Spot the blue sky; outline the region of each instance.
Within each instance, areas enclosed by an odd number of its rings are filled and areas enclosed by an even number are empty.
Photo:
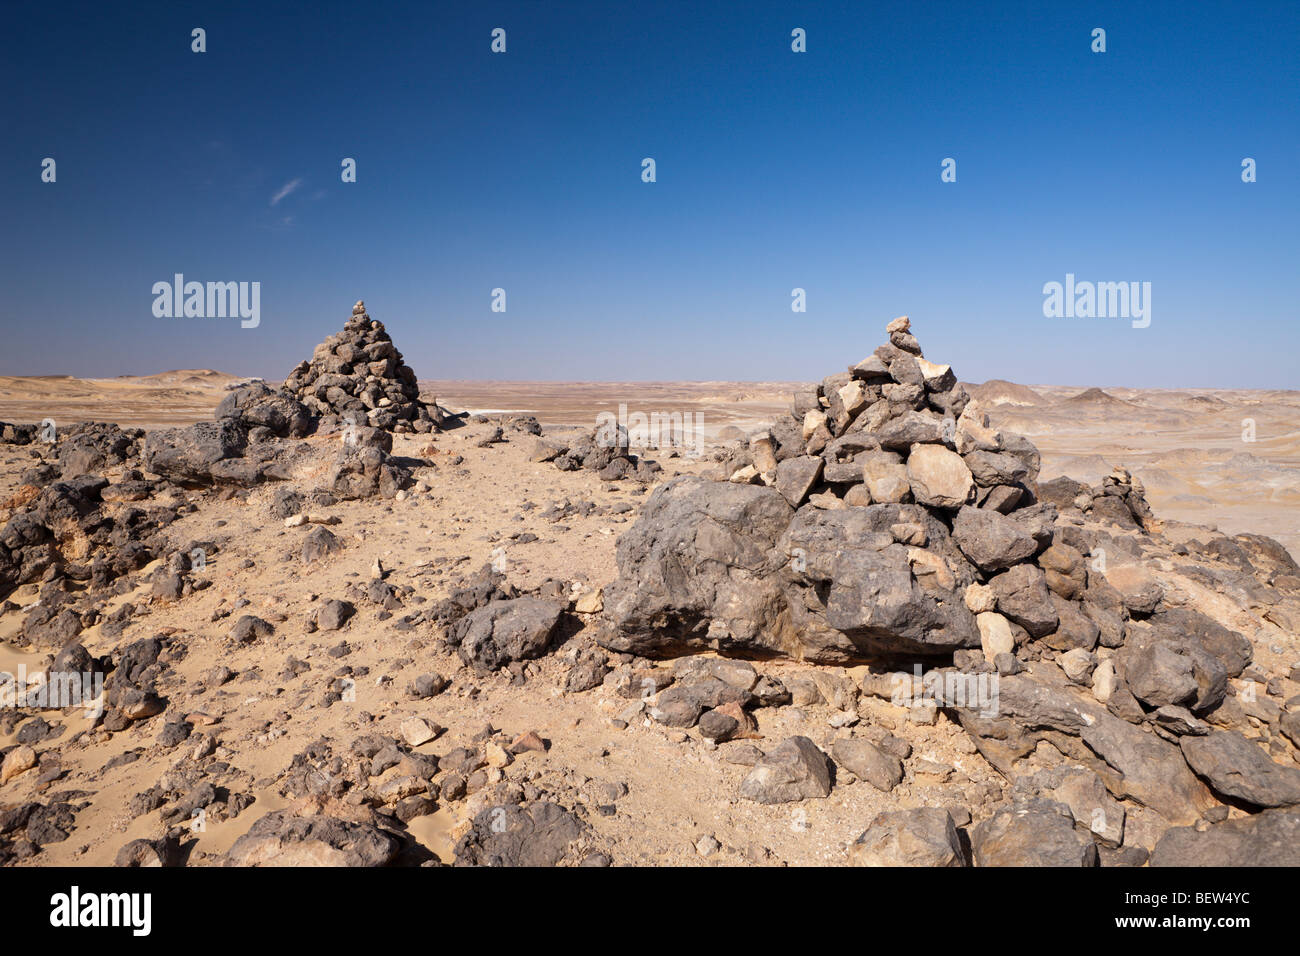
[[[1071,4],[601,2],[317,4],[276,13],[270,4],[23,5],[10,10],[4,40],[0,200],[3,210],[0,374],[117,375],[195,366],[278,379],[343,322],[361,296],[422,378],[631,379],[818,379],[870,353],[891,317],[908,313],[929,358],[951,362],[963,378],[1095,385],[1300,387],[1300,179],[1300,4]],[[1070,273],[1080,280],[1151,282],[1151,327],[1134,330],[1128,320],[1044,318],[1042,286]],[[180,271],[188,280],[261,282],[261,325],[243,330],[237,319],[154,317],[152,286]],[[357,183],[340,182],[342,158],[357,159]],[[207,53],[191,53],[191,28],[206,29]],[[57,182],[41,183],[42,158],[57,160]],[[1241,182],[1242,158],[1256,159],[1258,182]],[[957,160],[957,182],[939,181],[943,158]],[[656,159],[657,183],[641,182],[642,158]],[[507,53],[490,52],[494,27],[506,29]],[[807,30],[807,53],[790,51],[794,27]],[[790,311],[794,287],[806,289],[807,313]],[[1091,52],[1093,27],[1106,29],[1107,52]],[[490,311],[496,287],[506,289],[507,312]]]

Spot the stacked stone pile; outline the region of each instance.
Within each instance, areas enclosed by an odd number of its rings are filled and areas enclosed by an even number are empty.
[[[1035,560],[1053,548],[1057,505],[1038,500],[1039,453],[1027,439],[993,429],[948,366],[926,361],[905,317],[889,323],[890,341],[866,359],[796,396],[790,412],[724,465],[725,485],[686,478],[670,482],[650,499],[638,524],[620,544],[621,577],[608,604],[616,627],[610,646],[642,652],[681,643],[780,652],[828,662],[859,660],[884,653],[947,654],[984,645],[990,661],[1026,641],[1050,636],[1060,645],[1095,647],[1102,621],[1113,634],[1118,600],[1099,575],[1087,589],[1084,552],[1064,540],[1049,554],[1047,569]],[[679,581],[681,560],[692,572]]]
[[[905,317],[889,325],[890,342],[850,369],[796,395],[791,412],[727,460],[718,480],[681,476],[654,490],[635,525],[617,542],[618,579],[606,589],[597,641],[617,652],[660,657],[702,647],[737,656],[783,655],[816,663],[873,663],[861,693],[947,713],[965,729],[986,759],[1005,774],[1042,741],[1094,768],[1114,797],[1142,803],[1175,825],[1189,825],[1221,801],[1268,809],[1300,803],[1300,768],[1276,763],[1242,732],[1250,729],[1230,688],[1251,678],[1254,647],[1247,638],[1189,605],[1184,594],[1167,594],[1146,554],[1179,552],[1146,529],[1156,527],[1138,481],[1120,468],[1095,489],[1067,479],[1038,483],[1039,453],[1026,438],[994,430],[947,366],[926,361]],[[1282,587],[1295,573],[1277,543],[1242,535],[1219,548],[1242,568],[1241,587],[1281,608],[1281,595],[1261,592],[1259,582]],[[960,676],[997,679],[1000,692],[992,702],[966,699]],[[715,722],[716,700],[692,697],[682,724]],[[821,757],[792,746],[788,757],[808,771],[794,776],[817,783]],[[677,713],[661,700],[649,701],[648,714]],[[909,672],[915,663],[927,671],[924,681]]]
[[[1116,467],[1099,485],[1091,486],[1064,476],[1040,484],[1038,491],[1040,499],[1051,502],[1062,510],[1074,508],[1095,518],[1128,529],[1140,528],[1150,531],[1156,530],[1158,526],[1145,497],[1145,490],[1141,480],[1122,467]]]
[[[284,388],[308,408],[322,417],[322,427],[346,424],[369,425],[390,431],[428,433],[441,424],[437,406],[431,408],[421,401],[415,373],[404,361],[382,323],[369,317],[362,301],[358,301],[342,331],[330,336],[316,347],[311,360],[299,363],[284,382]]]
[[[244,484],[291,479],[295,465],[310,452],[306,447],[280,441],[317,434],[342,433],[342,448],[328,479],[329,488],[340,498],[368,497],[375,494],[391,497],[411,484],[409,469],[391,459],[392,433],[430,432],[445,420],[440,408],[420,402],[414,372],[406,366],[381,323],[370,319],[359,301],[343,331],[317,346],[312,361],[300,363],[279,390],[257,381],[233,389],[217,407],[213,422],[152,432],[144,443],[143,460],[149,471],[185,485]]]

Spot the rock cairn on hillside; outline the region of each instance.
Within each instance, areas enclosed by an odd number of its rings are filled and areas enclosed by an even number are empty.
[[[994,430],[947,365],[927,362],[905,316],[888,325],[890,342],[859,363],[795,395],[791,411],[725,461],[716,484],[688,478],[673,480],[652,495],[638,523],[619,545],[621,576],[607,602],[616,631],[610,646],[643,653],[681,643],[789,654],[827,662],[858,660],[884,653],[943,654],[983,644],[1010,651],[1013,641],[1056,632],[1062,616],[1034,559],[1052,545],[1057,507],[1037,500],[1038,451],[1026,438]],[[1083,555],[1073,547],[1059,556],[1066,575],[1083,574]],[[1005,594],[1000,613],[983,594],[996,578]],[[1070,626],[1089,631],[1082,608],[1065,613]]]
[[[615,652],[659,657],[705,647],[732,656],[786,656],[818,663],[871,663],[860,690],[931,716],[941,709],[962,726],[983,756],[1005,776],[1042,741],[1093,769],[1113,796],[1145,805],[1173,825],[1188,826],[1233,800],[1264,809],[1300,804],[1300,769],[1276,762],[1245,735],[1249,710],[1274,718],[1233,696],[1233,680],[1257,680],[1252,642],[1165,587],[1154,554],[1180,554],[1157,534],[1139,482],[1119,468],[1096,489],[1065,478],[1039,485],[1039,453],[1028,439],[994,429],[947,366],[925,361],[906,317],[889,323],[890,341],[865,360],[796,395],[791,412],[726,459],[717,480],[682,475],[658,487],[617,547],[618,579],[606,589],[596,640]],[[1299,590],[1300,570],[1279,543],[1243,534],[1214,548],[1242,571],[1231,587],[1254,594],[1271,615],[1284,614],[1281,594]],[[718,704],[685,687],[682,727],[711,720]],[[818,754],[811,752],[802,771],[768,767],[767,775],[816,782]],[[1044,832],[1060,830],[1055,807],[1043,807],[1035,825]],[[1096,860],[1086,845],[1066,841],[1067,856]],[[669,711],[660,695],[648,704],[651,717]],[[984,832],[990,861],[1000,829]],[[1200,582],[1232,574],[1197,568]],[[1116,846],[1119,832],[1096,838]]]
[[[341,432],[343,444],[329,480],[333,491],[342,498],[368,497],[377,493],[389,498],[411,484],[409,470],[391,458],[393,432],[429,432],[449,420],[436,405],[420,402],[414,372],[404,364],[382,324],[370,319],[359,300],[342,333],[331,336],[318,346],[311,362],[302,362],[278,390],[258,381],[232,389],[216,409],[213,422],[151,432],[144,444],[143,461],[150,471],[186,485],[200,486],[219,483],[249,485],[268,480],[286,480],[306,449],[281,440]]]
[[[338,454],[326,477],[330,490],[337,498],[392,497],[412,484],[409,463],[392,455],[392,432],[429,432],[439,425],[455,425],[457,418],[419,400],[414,374],[403,362],[381,324],[370,320],[359,301],[344,331],[318,346],[312,363],[302,363],[283,387],[273,388],[261,381],[246,382],[229,390],[215,410],[212,421],[146,432],[105,423],[83,422],[48,430],[45,425],[0,423],[0,442],[36,446],[40,461],[19,475],[29,502],[43,486],[61,477],[66,480],[139,466],[147,474],[189,489],[220,485],[249,487],[266,481],[292,481],[324,445],[294,441],[318,434],[339,436]],[[132,479],[104,491],[117,500],[142,500],[151,488]],[[0,584],[4,576],[4,555],[0,555]],[[39,566],[24,558],[20,564]]]
[[[363,301],[358,301],[342,331],[330,336],[315,348],[312,360],[299,363],[285,380],[284,388],[310,409],[322,416],[322,428],[346,424],[349,418],[356,426],[369,425],[390,431],[428,433],[441,423],[436,405],[431,408],[421,401],[415,373],[403,360],[382,323],[369,317]]]

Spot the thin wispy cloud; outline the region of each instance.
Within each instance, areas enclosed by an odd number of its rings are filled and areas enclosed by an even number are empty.
[[[295,178],[287,183],[274,193],[270,201],[270,205],[274,207],[282,200],[295,191],[301,186],[302,182],[301,178]]]

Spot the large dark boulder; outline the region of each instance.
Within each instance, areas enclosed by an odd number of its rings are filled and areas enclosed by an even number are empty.
[[[144,433],[139,429],[124,430],[114,424],[98,422],[78,423],[59,433],[57,447],[59,467],[62,475],[69,478],[99,471],[106,467],[122,464],[138,452],[138,441]]]
[[[618,578],[605,592],[605,615],[610,627],[597,639],[608,648],[641,654],[663,654],[688,646],[777,651],[782,647],[779,621],[784,606],[776,571],[786,558],[772,549],[793,514],[785,498],[773,488],[715,482],[683,475],[655,489],[634,526],[617,543]]]
[[[220,462],[241,457],[248,445],[247,433],[243,425],[229,418],[211,422],[201,422],[187,427],[152,431],[146,439],[143,456],[146,470],[186,485],[204,485],[213,483],[213,467]]]
[[[471,612],[456,622],[448,636],[448,642],[458,647],[460,658],[481,672],[491,671],[517,660],[533,659],[541,656],[546,650],[557,625],[566,608],[564,603],[531,596],[526,596],[502,601],[494,601]]]
[[[484,809],[475,816],[470,829],[455,847],[455,866],[551,867],[566,863],[580,863],[583,846],[590,837],[590,828],[572,813],[549,801],[539,801],[526,806],[495,806]]]
[[[219,420],[232,420],[243,422],[246,428],[263,426],[279,437],[302,437],[309,434],[314,424],[313,415],[308,408],[288,393],[274,390],[262,383],[254,383],[233,390],[226,395],[215,411],[215,417]]]
[[[778,489],[681,477],[655,490],[634,527],[618,541],[619,578],[605,593],[605,627],[597,639],[611,649],[642,654],[665,654],[692,646],[756,655],[779,653],[821,663],[840,663],[896,653],[939,655],[979,644],[978,630],[961,594],[975,579],[975,571],[952,540],[944,523],[920,505],[885,504],[826,511],[808,505],[794,513]],[[926,540],[925,550],[899,542],[898,535]]]
[[[1037,549],[1037,543],[1017,521],[995,511],[965,506],[960,509],[953,522],[952,536],[965,555],[984,572],[1004,569],[1032,557]]]
[[[947,535],[943,525],[920,506],[874,505],[831,512],[807,507],[798,512],[776,546],[785,561],[781,573],[791,629],[798,651],[805,659],[826,662],[845,661],[895,653],[941,654],[979,645],[978,628],[961,595],[973,574]],[[930,550],[946,567],[951,580],[928,588],[913,571],[914,549],[896,542],[888,528],[909,521],[925,528]]]
[[[1227,693],[1229,679],[1240,675],[1252,658],[1253,650],[1247,639],[1194,611],[1180,608],[1160,611],[1144,625],[1130,624],[1125,644],[1119,655],[1120,670],[1133,695],[1154,708],[1169,704],[1186,706],[1199,715],[1218,707]]]

